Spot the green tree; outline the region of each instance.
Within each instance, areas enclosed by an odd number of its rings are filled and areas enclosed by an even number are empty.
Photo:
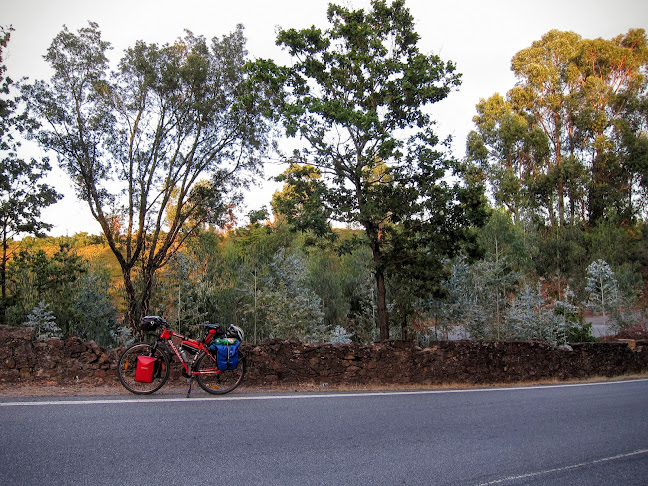
[[[540,285],[533,287],[526,285],[512,300],[511,305],[507,309],[505,315],[506,338],[510,340],[514,339],[529,340],[533,339],[546,341],[555,345],[560,344],[566,344],[568,333],[565,319],[558,319],[552,307],[544,298]]]
[[[7,293],[7,266],[10,258],[9,245],[10,240],[20,235],[42,235],[44,231],[51,229],[52,225],[41,220],[42,209],[56,202],[61,196],[50,186],[42,181],[51,169],[47,159],[37,160],[25,160],[19,157],[20,144],[17,139],[19,134],[29,132],[33,127],[33,121],[18,112],[18,99],[11,96],[12,79],[6,76],[6,69],[2,62],[2,55],[10,39],[12,29],[6,30],[0,27],[0,155],[1,159],[0,164],[0,242],[2,249],[0,264],[0,324],[6,324],[6,308],[9,303],[9,297]]]
[[[19,323],[23,321],[28,313],[42,302],[49,305],[56,319],[58,326],[66,336],[73,332],[73,321],[70,310],[73,297],[72,285],[88,271],[87,263],[77,255],[71,252],[69,246],[63,245],[50,257],[42,248],[30,251],[23,249],[13,259],[8,269],[8,275],[12,290],[15,297],[12,306],[7,309],[13,323]]]
[[[442,178],[455,168],[438,146],[438,139],[432,132],[428,106],[445,98],[460,82],[453,63],[420,52],[413,18],[402,0],[397,0],[388,5],[385,1],[373,0],[369,10],[351,10],[331,3],[327,11],[329,26],[325,31],[314,27],[301,30],[290,29],[279,31],[277,43],[285,48],[294,60],[290,67],[279,67],[270,61],[259,61],[252,68],[253,75],[269,85],[284,87],[277,108],[288,135],[302,137],[308,144],[294,157],[319,169],[325,189],[322,200],[332,219],[361,227],[372,253],[377,302],[377,319],[381,339],[389,339],[386,273],[396,266],[396,255],[391,249],[396,237],[402,250],[411,250],[417,240],[434,258],[457,249],[449,242],[460,242],[464,237],[465,223],[472,215],[476,203]],[[418,252],[402,251],[399,257],[412,256]],[[392,230],[400,224],[398,236]]]
[[[236,189],[246,181],[244,175],[259,168],[259,156],[268,146],[268,126],[257,105],[256,91],[250,88],[243,69],[246,55],[242,25],[229,35],[209,41],[190,32],[174,43],[161,46],[140,41],[125,51],[116,72],[110,74],[107,53],[111,45],[102,39],[97,24],[91,23],[76,34],[65,29],[55,37],[45,57],[54,72],[50,82],[39,81],[24,88],[32,112],[47,125],[37,135],[42,146],[56,152],[76,187],[78,196],[87,203],[121,267],[128,306],[126,321],[134,327],[141,313],[148,313],[155,274],[195,231],[207,223],[218,224],[237,194]],[[141,291],[136,293],[133,273],[140,270],[142,282]]]
[[[565,196],[565,181],[560,172],[570,141],[566,139],[572,132],[573,123],[567,105],[580,80],[579,70],[575,67],[573,62],[579,51],[580,36],[572,32],[562,32],[553,30],[543,36],[540,41],[535,41],[532,46],[517,53],[512,60],[512,69],[519,81],[516,87],[511,90],[510,97],[515,105],[531,118],[533,124],[540,127],[547,139],[550,150],[549,156],[544,159],[544,167],[540,168],[547,177],[554,177],[556,181],[550,188],[547,211],[552,225],[564,224]],[[555,213],[557,207],[557,220]]]
[[[529,228],[523,223],[515,224],[507,212],[500,210],[495,210],[490,215],[486,224],[478,230],[478,242],[486,259],[491,258],[496,259],[506,256],[515,271],[526,274],[532,274],[534,270],[534,259],[538,252],[535,231]]]
[[[231,280],[233,289],[239,296],[239,304],[236,310],[245,326],[250,331],[249,336],[253,337],[255,343],[271,335],[272,330],[269,322],[265,317],[265,311],[261,302],[261,297],[265,281],[270,278],[270,269],[275,256],[291,246],[294,236],[288,229],[287,225],[278,219],[273,226],[256,224],[252,224],[245,228],[238,229],[234,235],[230,265],[234,265],[234,273]]]
[[[429,328],[422,330],[424,338],[429,338],[433,333],[434,339],[447,338],[451,329],[457,329],[463,336],[475,339],[494,339],[494,307],[491,299],[492,293],[487,290],[482,274],[483,273],[477,263],[468,263],[462,256],[449,263],[450,272],[447,278],[443,281],[442,285],[445,292],[443,296],[431,299],[429,306],[429,315],[434,326],[433,332]]]
[[[582,221],[592,225],[616,212],[628,220],[642,214],[642,196],[646,190],[646,103],[648,55],[648,44],[644,29],[630,29],[627,33],[611,39],[584,39],[576,33],[552,30],[512,57],[512,68],[518,83],[503,97],[497,94],[477,104],[476,130],[468,136],[468,159],[481,162],[486,169],[496,202],[507,208],[518,222],[520,209],[526,209],[548,222],[552,228]]]
[[[71,323],[69,332],[86,340],[92,340],[102,346],[112,346],[119,343],[117,335],[119,331],[117,320],[117,312],[111,298],[109,276],[105,270],[90,267],[87,272],[79,277],[71,287],[71,291],[69,297],[70,303],[62,309],[67,309]]]
[[[0,237],[2,248],[2,253],[0,265],[0,281],[2,292],[0,306],[0,322],[5,323],[5,316],[4,311],[9,300],[7,292],[7,266],[11,256],[8,243],[17,236],[29,234],[42,236],[44,231],[51,229],[52,225],[41,220],[41,210],[55,202],[61,197],[52,187],[42,181],[47,175],[51,169],[47,160],[38,161],[34,159],[26,161],[10,155],[1,161],[0,170]]]
[[[626,204],[621,213],[627,218],[628,214],[644,215],[648,213],[648,98],[643,91],[643,95],[619,96],[616,103],[622,107],[620,116],[616,119],[615,124],[614,142],[619,162],[626,168],[626,172],[629,176],[628,184],[624,187],[621,193],[627,195],[623,200]]]

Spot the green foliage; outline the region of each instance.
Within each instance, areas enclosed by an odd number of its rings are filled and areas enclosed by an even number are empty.
[[[259,296],[259,306],[262,310],[270,336],[278,338],[288,338],[292,337],[307,341],[322,342],[330,330],[322,326],[324,314],[321,301],[315,292],[305,285],[306,280],[305,264],[301,255],[294,252],[288,254],[281,250],[274,257],[269,269],[268,275],[264,279],[262,289]]]
[[[640,225],[627,225],[617,214],[612,214],[609,218],[599,221],[596,226],[589,228],[586,234],[586,243],[591,260],[603,260],[615,267],[628,263],[648,263],[648,250],[644,243]]]
[[[87,274],[83,275],[73,284],[70,298],[69,310],[71,323],[69,332],[88,341],[92,340],[103,346],[111,346],[119,342],[119,330],[117,320],[117,313],[109,292],[109,280],[106,273],[99,270],[90,270]]]
[[[370,256],[362,249],[340,255],[331,249],[310,246],[304,236],[294,232],[285,224],[277,222],[273,225],[252,224],[223,235],[205,231],[189,241],[189,245],[173,259],[157,280],[155,295],[164,296],[152,302],[152,308],[165,315],[176,329],[189,335],[199,335],[203,330],[198,325],[207,322],[215,322],[225,326],[235,324],[243,328],[250,341],[256,343],[270,337],[296,337],[305,341],[328,341],[330,333],[338,326],[356,341],[373,341],[371,331],[374,325],[374,309],[370,270]],[[348,239],[346,232],[341,232],[340,241]]]
[[[253,225],[260,224],[269,219],[269,214],[266,206],[264,206],[257,210],[252,210],[247,214],[250,224]]]
[[[57,328],[64,337],[75,335],[88,340],[94,340],[99,344],[108,346],[114,344],[114,335],[117,329],[116,312],[109,295],[109,280],[106,273],[89,267],[88,262],[71,252],[69,246],[63,245],[50,257],[43,249],[22,249],[9,267],[9,278],[13,304],[7,308],[8,324],[19,325],[37,308],[42,310],[46,308],[55,321]]]
[[[555,343],[565,343],[565,334],[563,329],[557,326],[552,311],[546,308],[546,304],[539,286],[533,287],[525,286],[522,290],[512,301],[510,307],[506,310],[502,335],[505,340],[519,339],[530,340],[534,339],[547,341]]]
[[[577,306],[575,300],[575,294],[569,286],[564,290],[562,299],[559,299],[554,302],[553,311],[558,325],[562,332],[565,342],[569,343],[588,342],[597,341],[592,332],[592,324],[584,322],[582,309]]]
[[[315,292],[320,299],[323,313],[322,323],[325,328],[332,329],[341,325],[349,311],[349,294],[344,293],[349,287],[345,281],[349,275],[348,268],[343,268],[342,258],[338,258],[331,250],[309,247],[304,253],[305,270],[307,279],[305,284]]]
[[[308,284],[322,301],[322,308],[324,312],[323,325],[325,329],[334,329],[339,326],[347,330],[354,341],[365,342],[373,341],[375,337],[375,288],[371,273],[371,256],[366,246],[360,246],[348,252],[340,254],[331,249],[308,247],[306,254],[308,263]],[[341,234],[337,239],[342,243],[351,239],[348,234]]]
[[[128,343],[133,334],[118,326],[110,297],[125,294],[127,322],[134,323],[138,311],[164,314],[181,333],[197,336],[204,322],[240,325],[255,344],[271,336],[322,342],[369,341],[416,332],[421,342],[460,335],[476,339],[542,339],[556,344],[593,339],[583,312],[602,315],[618,331],[628,330],[645,287],[642,277],[648,265],[648,231],[645,224],[648,154],[646,94],[648,54],[645,32],[638,28],[611,40],[588,40],[570,32],[551,31],[511,60],[518,84],[504,96],[496,94],[479,102],[465,162],[454,161],[432,130],[429,105],[446,97],[461,82],[453,64],[420,52],[414,22],[403,1],[373,0],[365,11],[330,4],[327,29],[281,30],[276,41],[292,56],[290,67],[263,60],[247,64],[243,28],[212,42],[190,33],[169,46],[139,43],[127,50],[114,74],[109,71],[106,44],[95,23],[73,34],[65,28],[54,40],[46,57],[55,72],[50,81],[23,86],[27,102],[44,123],[37,137],[44,147],[55,151],[104,230],[103,238],[80,235],[62,241],[47,239],[49,245],[65,244],[52,253],[40,238],[25,237],[19,245],[9,239],[20,233],[38,234],[48,226],[39,220],[39,210],[57,197],[42,180],[50,169],[47,161],[27,163],[18,157],[16,132],[28,133],[33,121],[15,113],[16,101],[8,96],[11,81],[0,64],[0,112],[2,164],[0,223],[5,223],[3,269],[9,261],[7,248],[22,248],[12,261],[3,303],[9,323],[37,325],[40,335],[73,334],[105,344]],[[248,214],[250,225],[218,234],[213,228],[229,218],[239,190],[259,168],[260,157],[269,146],[269,118],[282,123],[287,134],[306,142],[290,157],[291,166],[277,179],[285,185],[273,198],[274,222],[270,224],[266,207]],[[112,275],[125,279],[119,290],[104,271],[91,267],[79,255],[88,244],[98,256],[108,247],[114,256]],[[490,188],[495,209],[487,213],[484,184]],[[332,230],[331,221],[346,223],[355,230]],[[0,48],[5,49],[10,33],[2,30]]]
[[[587,269],[587,282],[586,291],[590,293],[589,298],[588,306],[599,312],[606,312],[614,306],[618,304],[620,297],[618,289],[618,285],[613,272],[608,263],[602,260],[598,260],[591,263]]]
[[[276,181],[285,183],[283,190],[274,194],[272,200],[272,206],[274,213],[286,217],[287,221],[295,231],[311,231],[318,237],[325,237],[332,239],[335,235],[330,226],[329,221],[332,211],[326,207],[324,200],[326,191],[326,187],[323,181],[321,172],[318,168],[308,165],[301,166],[293,163],[281,175],[276,177]]]
[[[52,225],[41,220],[41,210],[57,201],[61,196],[50,186],[42,181],[51,169],[47,158],[40,160],[32,159],[28,161],[19,157],[20,147],[19,134],[23,136],[33,129],[33,120],[18,112],[19,99],[11,97],[12,80],[5,76],[6,68],[2,63],[2,54],[9,42],[12,29],[0,28],[0,104],[0,244],[2,249],[0,257],[0,324],[6,324],[6,309],[9,304],[7,292],[7,265],[11,257],[9,246],[10,240],[25,235],[42,235],[45,230],[51,229]]]
[[[535,259],[535,270],[538,276],[546,278],[556,274],[582,279],[588,260],[588,252],[586,235],[581,226],[569,225],[557,228],[551,228],[541,227],[538,231],[539,240],[537,257]]]
[[[192,240],[160,274],[152,307],[155,313],[164,314],[176,329],[191,336],[199,336],[204,330],[198,324],[209,322],[241,325],[252,342],[259,342],[269,337],[293,337],[306,341],[331,342],[370,342],[378,337],[375,330],[376,301],[371,251],[363,245],[341,255],[331,248],[308,245],[306,236],[293,232],[284,222],[273,225],[251,224],[225,235],[207,230]],[[445,262],[439,271],[447,274],[446,278],[427,287],[406,280],[407,273],[400,279],[390,276],[387,296],[396,324],[406,337],[415,336],[424,345],[430,340],[460,337],[496,340],[542,339],[557,344],[592,340],[591,326],[582,320],[585,309],[604,316],[616,331],[632,324],[631,305],[640,294],[642,281],[636,267],[626,263],[613,272],[599,272],[590,265],[590,275],[608,275],[622,299],[611,302],[609,288],[599,285],[607,297],[599,300],[595,283],[587,287],[583,276],[554,273],[539,281],[522,256],[527,241],[535,244],[541,239],[528,228],[519,228],[502,212],[494,214],[478,236],[485,257],[481,260],[458,259]],[[11,307],[12,322],[23,322],[42,296],[56,319],[67,331],[103,343],[125,342],[132,338],[116,325],[110,306],[105,306],[109,293],[106,276],[94,270],[84,273],[84,263],[65,255],[49,256],[42,250],[40,240],[28,239],[23,242],[25,251],[15,267],[16,285],[23,282],[19,296],[31,299],[29,305]],[[355,238],[354,232],[337,230],[340,243]],[[52,297],[59,294],[67,298],[60,301]],[[598,306],[597,302],[608,302],[607,306]]]
[[[516,222],[527,213],[553,227],[588,222],[591,226],[615,213],[627,221],[645,214],[646,188],[646,100],[648,56],[648,43],[644,29],[630,29],[627,33],[611,39],[584,39],[575,33],[552,30],[512,57],[512,68],[518,81],[505,97],[496,94],[477,104],[476,130],[468,136],[468,159],[482,164],[496,203],[511,212]]]
[[[25,312],[35,306],[39,302],[45,300],[50,303],[60,300],[65,301],[69,296],[61,291],[68,288],[87,272],[87,266],[78,256],[70,252],[69,247],[62,246],[51,257],[46,254],[44,250],[40,249],[31,252],[23,249],[12,262],[9,268],[9,274],[12,285],[13,294],[17,297],[19,307]],[[69,330],[65,323],[58,322],[66,334]]]
[[[583,322],[583,309],[577,305],[574,292],[568,287],[556,298],[552,299],[546,296],[540,284],[533,286],[525,285],[518,289],[520,274],[505,270],[501,262],[477,262],[470,265],[460,259],[452,263],[452,272],[444,284],[446,298],[432,301],[431,309],[428,314],[431,320],[431,326],[420,330],[420,335],[440,339],[447,339],[452,334],[480,340],[543,340],[557,345],[572,342],[592,341],[591,324]]]
[[[470,336],[480,336],[485,328],[485,323],[480,321],[480,308],[475,298],[474,273],[470,271],[470,266],[462,258],[458,258],[451,266],[449,275],[442,283],[444,293],[439,297],[431,299],[428,305],[428,314],[432,324],[418,329],[419,335],[417,339],[423,343],[431,338],[435,340],[447,340],[454,329],[461,327]]]
[[[498,256],[506,256],[515,270],[528,275],[534,271],[534,259],[538,253],[536,233],[524,223],[515,224],[508,213],[500,210],[495,210],[490,215],[486,224],[478,230],[477,237],[480,247],[486,257],[493,254],[497,260]]]

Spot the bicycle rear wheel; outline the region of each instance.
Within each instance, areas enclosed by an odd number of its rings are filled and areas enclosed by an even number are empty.
[[[218,370],[216,359],[210,353],[205,353],[196,364],[195,369],[198,373],[195,377],[200,387],[207,392],[211,394],[225,394],[230,392],[236,388],[241,382],[245,374],[246,368],[246,362],[243,355],[239,353],[239,357],[238,366],[232,370]]]
[[[164,385],[168,378],[170,373],[169,360],[167,354],[157,347],[153,353],[153,346],[147,343],[137,343],[127,348],[120,357],[118,364],[118,372],[119,380],[126,389],[135,394],[151,394],[158,390]],[[139,356],[159,358],[154,370],[151,382],[135,381],[138,359]]]

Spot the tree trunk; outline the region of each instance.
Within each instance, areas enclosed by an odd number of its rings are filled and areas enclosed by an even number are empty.
[[[406,341],[410,339],[409,331],[408,333],[407,318],[403,316],[401,323],[401,340]]]
[[[377,300],[378,322],[380,337],[380,341],[389,340],[389,328],[388,315],[386,301],[386,291],[384,271],[380,266],[375,271],[375,276],[377,288]]]
[[[591,180],[588,195],[588,213],[590,225],[594,226],[604,216],[606,199],[601,187],[605,186],[604,178],[602,171],[601,163],[599,154],[598,153],[593,156],[591,171]]]
[[[154,274],[155,270],[147,266],[144,271],[143,279],[144,281],[144,286],[141,297],[140,306],[140,310],[143,315],[148,315],[150,308],[150,303],[153,287],[154,278]]]
[[[0,299],[0,324],[5,326],[6,322],[6,269],[8,258],[7,256],[8,246],[6,235],[6,227],[3,233],[2,252],[2,261],[0,267],[1,298]]]
[[[127,300],[127,313],[125,321],[125,324],[134,331],[138,331],[138,325],[139,317],[136,295],[135,289],[131,277],[131,268],[122,268],[124,284]]]
[[[380,341],[389,340],[389,323],[386,299],[386,291],[384,266],[382,259],[381,243],[380,242],[381,236],[379,228],[375,225],[371,223],[364,224],[366,234],[368,238],[372,254],[374,266],[374,274],[376,283],[377,297],[377,311],[379,334]]]
[[[561,134],[561,125],[559,116],[556,112],[555,116],[556,130],[555,136],[556,138],[555,149],[556,165],[559,175],[557,191],[558,197],[558,223],[560,227],[564,227],[564,212],[565,208],[564,197],[564,184],[562,170],[562,145],[560,140]]]

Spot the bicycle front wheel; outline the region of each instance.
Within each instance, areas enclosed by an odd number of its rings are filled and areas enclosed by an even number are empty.
[[[170,374],[169,359],[167,354],[158,348],[153,351],[153,345],[146,343],[137,343],[127,348],[120,357],[118,364],[118,372],[119,380],[126,389],[135,394],[151,394],[160,389],[166,382]],[[158,359],[153,372],[152,381],[136,379],[136,373],[139,356],[146,357],[154,357]]]
[[[207,392],[211,394],[225,394],[235,389],[241,382],[245,374],[246,368],[246,364],[244,356],[239,353],[238,366],[232,370],[218,370],[216,359],[210,353],[206,353],[196,362],[195,370],[197,373],[195,376],[200,387]]]

